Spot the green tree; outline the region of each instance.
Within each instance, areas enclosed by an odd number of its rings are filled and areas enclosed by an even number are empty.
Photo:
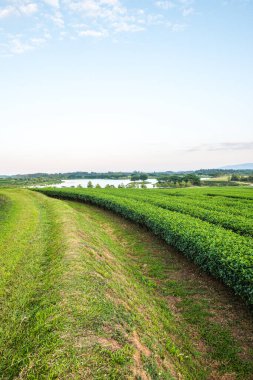
[[[184,180],[188,182],[189,181],[195,186],[201,186],[201,182],[200,177],[194,174],[189,174],[185,176]]]
[[[241,177],[239,175],[235,174],[234,173],[231,177],[231,181],[240,181]]]
[[[92,182],[90,180],[87,185],[87,188],[93,188],[94,187]]]
[[[148,175],[144,173],[142,173],[142,175],[141,173],[139,177],[140,179],[140,180],[144,181],[148,179]]]
[[[140,180],[140,175],[138,174],[132,174],[131,177],[131,181],[136,181]]]

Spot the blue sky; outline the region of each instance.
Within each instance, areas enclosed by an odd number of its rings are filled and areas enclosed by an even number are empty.
[[[141,0],[137,1],[117,0],[48,0],[41,1],[23,0],[0,0],[0,133],[1,139],[0,162],[0,174],[20,173],[44,171],[50,172],[84,170],[102,171],[113,170],[181,170],[205,167],[217,167],[234,163],[253,162],[253,0],[170,0]]]

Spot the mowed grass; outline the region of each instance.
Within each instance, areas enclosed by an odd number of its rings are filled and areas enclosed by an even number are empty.
[[[106,211],[84,204],[56,200],[28,190],[1,190],[0,198],[0,379],[193,379],[252,379],[253,367],[252,359],[253,345],[252,318],[242,302],[233,296],[224,286],[202,273],[192,264],[147,231]]]

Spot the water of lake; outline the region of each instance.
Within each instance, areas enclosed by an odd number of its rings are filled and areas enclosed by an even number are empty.
[[[107,184],[109,185],[113,185],[116,187],[121,184],[124,184],[125,186],[130,183],[130,180],[125,179],[123,180],[103,179],[92,179],[94,180],[86,179],[76,179],[72,180],[65,180],[60,184],[50,185],[50,186],[59,188],[66,187],[77,187],[80,185],[85,188],[90,180],[95,187],[98,183],[103,189]],[[153,188],[153,184],[157,183],[156,179],[148,179],[149,184],[145,184],[149,188]]]

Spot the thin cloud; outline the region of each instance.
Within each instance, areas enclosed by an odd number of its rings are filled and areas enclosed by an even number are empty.
[[[54,24],[56,26],[59,28],[64,28],[65,24],[63,16],[61,12],[57,9],[52,15],[49,15],[49,18]]]
[[[159,8],[166,11],[173,10],[179,10],[183,17],[186,17],[195,13],[195,10],[194,5],[195,1],[193,0],[173,0],[175,1],[167,0],[157,0],[156,2],[155,0],[155,5]]]
[[[155,1],[155,5],[159,8],[165,10],[167,10],[172,9],[176,7],[176,4],[174,2],[167,0],[162,0],[160,1]]]
[[[7,7],[3,8],[0,8],[0,19],[3,19],[8,17],[12,15],[13,13],[14,15],[16,11],[14,7]]]
[[[0,19],[7,18],[13,16],[13,15],[22,16],[22,15],[27,16],[31,15],[37,12],[38,10],[38,5],[35,3],[29,2],[31,3],[23,2],[17,2],[19,3],[14,3],[14,5],[0,8]]]
[[[29,4],[24,4],[19,6],[18,9],[18,11],[22,14],[27,15],[31,15],[37,12],[38,10],[38,5],[34,3],[27,3]]]
[[[59,0],[44,0],[44,4],[45,2],[46,4],[51,6],[55,8],[59,8]]]
[[[174,32],[182,32],[186,30],[187,26],[186,24],[179,24],[175,23],[177,24],[168,24],[168,27]]]
[[[83,37],[92,37],[99,38],[106,37],[108,33],[106,30],[102,31],[92,30],[83,30],[85,31],[80,31],[79,35]]]
[[[69,39],[73,39],[85,37],[96,38],[111,37],[114,41],[118,34],[137,33],[143,32],[155,26],[163,27],[172,32],[183,32],[187,26],[183,19],[187,16],[190,16],[193,12],[193,0],[153,0],[149,7],[143,7],[137,4],[131,5],[125,0],[43,0],[39,2],[28,0],[3,0],[0,9],[0,19],[4,21],[0,37],[0,53],[9,54],[20,54],[34,49],[34,44],[30,42],[32,38],[39,38],[44,39],[44,31],[49,30],[52,38]],[[85,24],[85,28],[81,29],[75,25]],[[171,11],[175,15],[175,20],[169,16]],[[13,29],[13,20],[15,17],[15,32]],[[22,39],[16,35],[22,34]],[[25,17],[25,23],[22,21]]]
[[[9,55],[19,55],[35,49],[44,45],[51,37],[51,35],[47,32],[45,32],[43,36],[32,37],[28,39],[23,36],[22,34],[18,34],[11,36],[9,36],[6,43],[2,45],[2,50],[4,51],[4,55],[8,56]]]
[[[203,144],[186,150],[189,152],[194,152],[213,151],[229,151],[248,150],[253,150],[253,142],[237,142],[239,143],[223,142],[225,143],[211,144]]]

